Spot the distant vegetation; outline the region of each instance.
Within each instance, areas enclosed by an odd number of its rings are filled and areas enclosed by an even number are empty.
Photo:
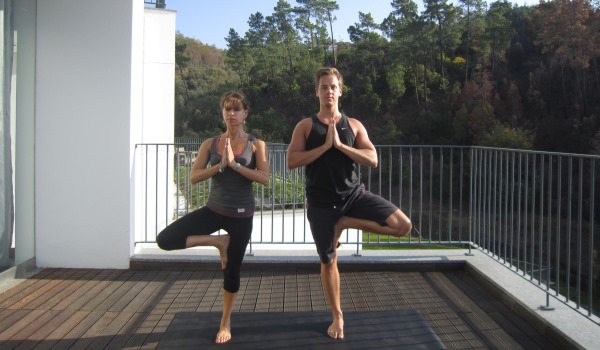
[[[335,42],[331,29],[339,6],[333,0],[297,0],[295,7],[281,0],[271,14],[249,13],[249,30],[241,35],[231,29],[227,37],[228,49],[220,50],[178,33],[176,40],[176,136],[207,137],[223,131],[224,127],[218,105],[219,96],[226,90],[239,89],[248,94],[251,104],[248,131],[269,142],[289,143],[294,125],[302,118],[318,111],[313,78],[314,71],[323,66],[336,66],[346,78],[340,107],[345,113],[362,120],[375,144],[421,144],[478,145],[579,153],[598,153],[600,145],[600,8],[598,0],[559,0],[544,2],[536,6],[517,6],[505,1],[496,1],[489,4],[478,0],[459,0],[455,6],[446,0],[424,0],[425,10],[419,14],[417,4],[410,0],[392,0],[393,10],[382,23],[375,23],[370,13],[357,13],[357,23],[347,29],[351,42]]]

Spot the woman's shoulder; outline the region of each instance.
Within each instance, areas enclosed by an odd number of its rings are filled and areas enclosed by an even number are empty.
[[[215,143],[218,142],[218,138],[221,136],[216,136],[205,139],[201,144],[200,147],[201,151],[203,149],[210,150]]]
[[[262,140],[253,135],[249,134],[248,138],[250,143],[251,141],[253,145],[265,145],[265,141]]]

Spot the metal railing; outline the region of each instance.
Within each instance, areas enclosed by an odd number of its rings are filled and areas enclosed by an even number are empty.
[[[154,5],[155,8],[163,9],[167,7],[166,6],[165,0],[145,0],[144,3],[146,5]]]
[[[392,249],[414,245],[459,245],[484,252],[548,293],[545,308],[550,308],[550,297],[565,303],[598,323],[599,297],[599,239],[594,239],[598,232],[598,177],[596,173],[600,157],[595,156],[477,147],[445,146],[377,146],[379,165],[376,169],[359,167],[361,180],[371,192],[378,194],[399,206],[412,219],[413,231],[402,239],[349,229],[342,235],[341,242],[356,249],[356,253],[379,245]],[[136,243],[152,243],[160,230],[177,218],[205,204],[210,186],[210,180],[193,185],[189,182],[189,171],[199,144],[179,144],[145,144],[136,146],[135,162],[136,186]],[[286,164],[287,145],[269,144],[268,149],[272,177],[269,186],[255,185],[256,210],[254,228],[250,248],[257,245],[285,245],[314,244],[306,219],[303,169],[288,170]]]

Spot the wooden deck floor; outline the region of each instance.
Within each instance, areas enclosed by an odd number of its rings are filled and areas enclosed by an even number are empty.
[[[0,349],[155,349],[177,312],[220,312],[222,303],[222,276],[220,271],[209,269],[152,269],[105,270],[75,269],[46,269],[0,294]],[[422,313],[448,349],[553,349],[557,348],[525,321],[499,302],[465,270],[454,270],[438,272],[370,271],[354,271],[341,268],[342,303],[344,311],[363,311],[417,309]],[[327,305],[322,291],[318,270],[294,267],[274,269],[245,266],[235,311],[258,312],[327,311]],[[235,338],[235,313],[232,330]]]

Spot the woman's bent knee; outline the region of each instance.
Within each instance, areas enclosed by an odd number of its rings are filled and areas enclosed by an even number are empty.
[[[161,249],[167,251],[183,249],[185,248],[185,242],[181,242],[168,239],[168,236],[159,234],[156,239],[157,246]]]

